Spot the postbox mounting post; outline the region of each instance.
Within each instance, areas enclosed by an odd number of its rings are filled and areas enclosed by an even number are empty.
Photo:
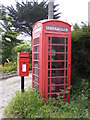
[[[21,76],[21,91],[24,92],[24,76]]]

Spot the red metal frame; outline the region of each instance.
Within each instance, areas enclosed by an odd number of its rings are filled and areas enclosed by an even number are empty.
[[[58,91],[59,89],[58,87],[62,88],[63,86],[64,88],[64,92],[66,89],[66,85],[68,89],[69,88],[70,88],[71,78],[71,65],[69,67],[69,63],[71,64],[71,26],[68,24],[64,22],[57,20],[43,20],[36,23],[33,28],[33,32],[32,49],[32,87],[34,87],[35,80],[34,82],[34,76],[38,76],[38,90],[43,97],[47,99],[48,99],[48,94],[50,97],[54,96],[59,93],[60,95],[61,93],[61,91],[58,92],[54,91],[50,90],[53,88],[52,85]],[[53,37],[60,38],[64,38],[65,43],[63,44],[52,44],[52,41]],[[60,52],[53,52],[52,50],[52,46],[64,46],[64,51],[62,52],[60,47]],[[65,96],[64,94],[64,100],[69,102],[70,100],[70,90],[69,91]],[[52,64],[59,63],[61,67],[62,62],[64,65],[62,69],[62,67],[56,68],[52,68]],[[52,71],[59,71],[60,76],[52,76]],[[58,59],[52,60],[52,54],[56,54],[60,57]],[[55,80],[59,79],[59,84],[52,83],[52,79],[56,79]],[[37,69],[34,65],[34,62],[36,61],[38,62],[38,66]],[[38,54],[38,60],[35,60],[34,58],[35,54]],[[38,75],[35,75],[34,70],[35,69],[39,70],[38,71]],[[36,51],[34,51],[34,47],[37,46],[38,46],[38,52]],[[38,37],[38,43],[36,46],[34,42]],[[61,56],[62,55],[64,55],[64,59],[62,61]],[[48,60],[48,54],[50,54],[50,60]],[[48,68],[48,61],[50,64],[50,68]],[[50,72],[50,76],[48,76],[48,69]],[[48,79],[50,79],[50,86],[48,83]],[[48,48],[50,45],[50,51],[49,53]],[[66,44],[66,40],[68,39],[68,44]],[[50,43],[48,43],[48,39],[50,39]],[[61,79],[64,79],[64,83],[62,85],[63,80]],[[47,25],[49,27],[46,29]],[[67,46],[67,50],[66,52],[66,48]],[[67,54],[67,58],[66,60],[66,56]],[[67,74],[66,76],[66,72],[67,70]],[[64,72],[64,73],[61,72],[65,71]],[[57,47],[56,48],[59,50]],[[67,68],[66,66],[67,64]],[[66,82],[67,80],[67,84]],[[48,88],[49,86],[49,90]]]
[[[51,55],[52,51],[51,53],[52,48],[52,44],[51,37],[50,38],[50,98],[51,96],[51,69],[52,71],[51,64],[52,66],[51,62],[52,64],[51,58],[52,60],[52,53]],[[48,40],[47,39],[47,41],[48,41]],[[48,52],[48,54],[49,54],[49,53]]]

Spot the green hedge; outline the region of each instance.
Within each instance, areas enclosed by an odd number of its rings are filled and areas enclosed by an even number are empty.
[[[83,80],[86,80],[86,84],[90,79],[90,32],[88,26],[85,25],[80,28],[77,25],[77,23],[74,27],[74,30],[72,32],[72,62],[71,67],[72,65],[71,72],[71,78],[72,78],[71,80],[72,88],[75,88],[76,90],[77,92],[77,90],[82,88],[82,84]]]

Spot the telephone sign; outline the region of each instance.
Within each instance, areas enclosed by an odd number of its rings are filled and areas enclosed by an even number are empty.
[[[67,32],[68,30],[68,28],[61,27],[51,26],[46,26],[46,30],[51,30],[60,31]]]

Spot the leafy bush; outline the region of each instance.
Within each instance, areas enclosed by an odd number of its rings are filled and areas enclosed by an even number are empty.
[[[6,117],[13,117],[25,119],[28,118],[78,118],[82,117],[83,118],[87,118],[87,103],[86,101],[86,105],[84,101],[84,100],[80,98],[76,100],[79,100],[77,101],[71,100],[71,102],[69,103],[64,103],[60,96],[58,96],[57,101],[55,98],[51,98],[47,100],[47,101],[40,96],[40,94],[38,94],[35,90],[30,88],[29,90],[24,92],[24,93],[17,92],[16,94],[11,101],[7,106],[4,111]]]
[[[24,43],[23,43],[21,44],[20,44],[12,49],[12,57],[11,55],[12,62],[7,63],[6,61],[4,64],[5,65],[0,65],[0,71],[3,73],[9,73],[15,71],[17,71],[17,56],[18,52],[29,52],[29,69],[32,69],[32,48],[30,47],[31,46]]]
[[[3,73],[7,73],[16,72],[17,68],[17,63],[15,62],[7,62],[9,63],[5,62],[4,65],[0,65],[0,71]]]
[[[32,69],[32,47],[30,45],[23,43],[21,44],[20,44],[12,49],[12,59],[15,63],[17,60],[17,54],[20,52],[29,52],[29,69]]]
[[[83,79],[86,80],[87,83],[90,78],[90,32],[88,26],[85,25],[80,28],[77,26],[77,23],[74,27],[74,30],[72,32],[72,64],[71,73],[72,71],[71,75],[72,79],[71,80],[72,88],[75,89],[76,92],[77,90],[82,88],[82,85]]]

